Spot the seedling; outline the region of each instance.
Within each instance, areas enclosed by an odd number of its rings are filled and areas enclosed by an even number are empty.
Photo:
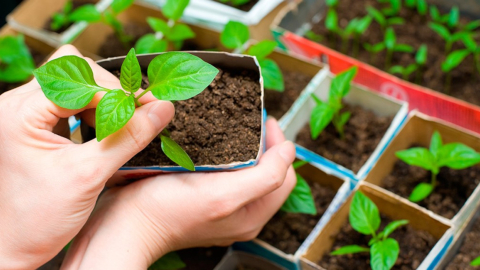
[[[14,83],[23,82],[29,78],[35,68],[35,64],[28,48],[25,43],[23,35],[19,35],[17,36],[6,36],[0,37],[0,81],[10,83]]]
[[[405,0],[405,3],[406,7],[412,9],[416,9],[419,14],[424,16],[425,15],[427,14],[428,10],[428,5],[425,0]]]
[[[342,255],[369,252],[370,254],[370,263],[372,270],[380,270],[391,269],[397,260],[400,250],[398,242],[394,239],[389,237],[396,229],[409,223],[408,220],[401,220],[393,221],[386,226],[383,231],[378,232],[380,226],[381,220],[378,208],[369,198],[359,191],[357,191],[354,196],[350,207],[349,218],[350,224],[354,230],[360,233],[371,236],[372,238],[369,242],[367,247],[356,245],[351,245],[342,247],[332,252],[331,255]]]
[[[466,47],[472,54],[474,58],[474,72],[475,74],[475,69],[480,75],[480,47],[472,37],[471,35],[466,35],[468,36],[464,36],[463,42]]]
[[[90,23],[97,22],[101,20],[101,13],[97,11],[95,5],[91,4],[86,4],[81,6],[74,10],[73,9],[73,0],[67,0],[62,10],[62,11],[55,13],[52,17],[51,25],[50,26],[52,30],[56,31],[61,29],[67,26],[72,23],[83,21]]]
[[[345,139],[344,126],[347,123],[351,116],[351,112],[346,112],[340,113],[340,111],[343,107],[342,100],[349,92],[351,83],[359,69],[357,67],[353,67],[343,72],[338,74],[332,81],[330,89],[328,102],[324,102],[313,93],[312,97],[316,103],[316,107],[311,112],[311,118],[310,122],[311,134],[312,139],[316,140],[321,133],[328,125],[331,121],[340,136],[341,139]]]
[[[281,208],[282,211],[290,213],[301,213],[305,214],[316,215],[317,211],[311,189],[306,181],[300,174],[296,173],[297,182],[296,185],[285,202]],[[308,163],[307,161],[298,161],[293,164],[293,168],[296,170],[302,166]]]
[[[261,69],[263,79],[265,88],[268,89],[283,92],[285,87],[282,73],[276,62],[266,57],[273,52],[276,47],[276,42],[268,40],[264,40],[253,45],[247,50],[246,54],[256,57]],[[250,36],[249,30],[247,26],[239,22],[233,21],[229,21],[222,32],[220,36],[222,45],[229,49],[235,49],[239,53],[244,53],[245,49],[245,43],[249,40]]]
[[[372,21],[372,16],[366,16],[362,18],[355,18],[351,20],[345,29],[341,29],[338,24],[336,11],[332,9],[327,15],[326,22],[327,28],[329,31],[338,35],[342,38],[342,52],[347,54],[349,40],[353,37],[354,41],[354,56],[358,55],[359,47],[359,43],[361,35],[367,30],[370,25]]]
[[[134,49],[131,49],[124,61],[121,68],[120,82],[123,89],[108,89],[97,85],[94,79],[92,70],[85,60],[76,56],[65,56],[51,61],[33,72],[47,98],[62,108],[77,110],[84,108],[89,104],[97,92],[107,92],[98,104],[96,110],[96,135],[98,142],[113,134],[125,126],[134,114],[136,106],[141,106],[139,99],[150,91],[159,100],[177,101],[189,99],[201,93],[212,81],[219,72],[216,68],[197,57],[187,53],[177,52],[165,53],[154,58],[148,67],[148,78],[151,85],[139,94],[135,94],[141,88],[142,76],[141,69]],[[194,165],[187,153],[176,143],[171,139],[168,130],[163,130],[159,137],[161,141],[161,147],[166,156],[179,165],[191,171],[195,170]]]
[[[405,22],[403,18],[399,17],[395,17],[387,18],[383,13],[371,6],[368,6],[367,9],[368,14],[381,26],[383,32],[384,32],[390,27],[394,25],[403,25]]]
[[[323,38],[322,36],[317,34],[311,30],[310,30],[305,33],[305,37],[306,37],[311,40],[316,42],[320,42],[324,39]]]
[[[232,5],[237,7],[248,3],[249,2],[251,1],[249,0],[220,0],[220,2],[224,3],[228,3]]]
[[[402,6],[401,1],[402,0],[388,0],[383,2],[391,4],[390,5],[390,7],[382,9],[382,13],[386,16],[389,17],[394,16],[398,16]]]
[[[460,40],[469,35],[469,33],[464,31],[452,32],[446,27],[440,24],[432,22],[430,22],[428,26],[445,40],[445,56],[449,54],[451,51],[452,47],[455,42]]]
[[[442,15],[440,13],[436,6],[431,6],[430,9],[430,14],[434,23],[447,26],[451,29],[453,29],[457,27],[459,22],[459,10],[456,6],[452,8],[448,14]]]
[[[480,161],[480,154],[471,148],[461,143],[453,143],[443,144],[441,136],[439,132],[435,131],[432,136],[430,144],[430,149],[419,147],[410,148],[410,149],[397,152],[396,155],[399,159],[410,165],[417,166],[425,169],[431,171],[431,183],[421,183],[415,187],[408,199],[415,202],[420,202],[432,193],[437,183],[437,176],[441,167],[447,167],[458,170],[467,168],[479,163]]]
[[[459,65],[471,52],[467,49],[463,49],[461,50],[453,51],[453,52],[449,54],[444,62],[443,62],[441,67],[443,72],[446,74],[445,81],[445,88],[444,92],[447,94],[450,94],[451,85],[452,77],[451,71]]]
[[[162,257],[154,263],[147,269],[150,270],[173,270],[182,269],[186,267],[186,265],[182,260],[178,253],[174,252],[170,252]]]
[[[372,50],[372,51],[379,52],[385,50],[387,51],[387,55],[385,59],[385,69],[388,70],[391,65],[392,58],[394,53],[397,52],[401,52],[410,53],[414,51],[413,47],[409,45],[405,44],[397,44],[396,41],[396,36],[394,31],[393,28],[388,28],[385,33],[384,41],[368,48]]]
[[[394,74],[396,73],[401,74],[404,80],[408,80],[410,76],[414,71],[417,74],[416,79],[417,83],[419,83],[421,75],[421,73],[424,68],[426,64],[427,58],[427,46],[423,43],[417,52],[415,59],[415,63],[405,67],[399,65],[391,67],[390,69],[390,73]]]
[[[472,266],[480,266],[480,257],[478,257],[474,259],[470,264]]]
[[[162,13],[169,21],[165,21],[158,18],[148,17],[147,21],[150,26],[155,32],[154,34],[146,34],[138,40],[135,46],[137,53],[142,54],[148,53],[165,52],[168,48],[170,44],[176,51],[182,47],[184,40],[194,38],[195,34],[188,25],[177,22],[182,16],[186,7],[188,6],[190,0],[167,0],[166,4],[163,6]]]

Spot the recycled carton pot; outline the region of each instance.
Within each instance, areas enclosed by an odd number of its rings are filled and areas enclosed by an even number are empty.
[[[444,144],[454,142],[458,142],[466,145],[480,152],[480,137],[476,134],[464,129],[444,121],[429,117],[423,114],[413,111],[409,116],[408,120],[379,158],[377,163],[372,169],[364,181],[383,187],[387,176],[391,175],[395,168],[403,162],[396,157],[395,153],[413,146],[429,147],[432,134],[435,130],[441,134]],[[439,211],[450,214],[451,210],[447,212],[439,207],[446,201],[451,201],[452,194],[443,195],[439,193],[438,188],[451,190],[447,185],[460,186],[460,190],[471,193],[464,199],[465,203],[462,205],[452,200],[459,210],[453,217],[441,217],[444,221],[461,228],[470,218],[480,204],[480,187],[469,184],[465,187],[465,182],[474,181],[475,177],[479,183],[480,181],[479,176],[475,176],[473,172],[463,177],[468,180],[461,183],[455,181],[460,181],[460,175],[451,176],[448,180],[454,182],[451,184],[445,183],[445,179],[438,179],[439,184],[430,196],[441,196],[440,202],[435,203],[437,215]],[[399,187],[402,182],[393,185]],[[390,190],[385,192],[394,194]],[[443,174],[445,178],[448,174]],[[455,194],[455,198],[460,195]]]
[[[353,172],[350,168],[346,168],[297,144],[297,155],[303,159],[307,160],[327,173],[341,177],[345,175],[357,181],[365,177],[377,160],[380,155],[404,122],[408,112],[408,104],[378,94],[368,90],[356,84],[352,84],[349,94],[344,98],[343,102],[348,105],[354,106],[358,106],[364,110],[373,112],[374,116],[385,117],[391,117],[392,121],[385,133],[374,150],[365,162],[357,172]],[[315,101],[311,98],[311,93],[306,93],[299,100],[294,109],[288,117],[284,127],[285,135],[287,139],[295,142],[299,133],[310,121],[310,115],[312,110],[316,105]],[[331,82],[334,76],[332,74],[326,76],[314,92],[321,100],[326,101],[328,98]]]
[[[358,74],[354,81],[372,90],[409,103],[410,109],[417,109],[421,112],[441,119],[479,133],[480,129],[479,121],[480,115],[480,107],[427,88],[405,81],[365,63],[322,45],[302,37],[310,28],[310,21],[320,21],[326,8],[325,0],[304,0],[297,5],[293,3],[286,6],[278,15],[272,25],[272,34],[282,48],[290,52],[321,61],[327,61],[331,68],[332,72],[336,74],[353,65],[359,67]],[[443,0],[431,1],[441,5],[448,2]],[[472,3],[468,3],[468,8],[473,7]],[[448,1],[449,5],[454,5],[453,1]]]
[[[256,269],[282,270],[286,270],[286,268],[279,266],[274,263],[263,258],[255,255],[244,252],[238,251],[232,251],[225,256],[222,260],[213,270],[226,270],[239,269],[239,267],[243,267],[249,269],[251,268]]]
[[[431,269],[435,267],[453,241],[453,228],[443,220],[406,200],[397,196],[391,194],[385,193],[383,189],[379,188],[368,183],[362,183],[357,187],[356,191],[360,191],[374,202],[379,210],[380,214],[392,220],[398,220],[405,219],[409,221],[409,225],[416,231],[420,230],[429,234],[436,240],[436,244],[431,249],[426,257],[416,269],[420,270]],[[348,223],[348,219],[351,202],[353,197],[353,192],[350,197],[332,217],[301,257],[301,266],[315,267],[317,269],[324,269],[318,264],[326,254],[330,253],[334,247],[336,237],[340,232],[343,226]]]
[[[249,71],[251,76],[259,77],[258,86],[258,97],[254,99],[259,101],[251,106],[258,106],[258,116],[255,116],[255,125],[252,129],[236,130],[235,134],[247,136],[246,132],[253,132],[254,128],[258,134],[258,140],[250,142],[252,150],[256,144],[256,152],[255,156],[247,160],[236,160],[221,164],[214,165],[208,164],[196,165],[195,170],[200,172],[236,170],[254,166],[257,164],[265,146],[265,129],[264,124],[266,117],[263,106],[263,82],[261,78],[259,65],[254,57],[239,55],[223,52],[189,52],[216,67],[231,70]],[[157,164],[149,164],[142,166],[124,166],[117,172],[107,184],[107,186],[121,185],[133,180],[169,172],[184,172],[187,170],[178,166],[161,166]],[[98,61],[97,63],[104,68],[110,71],[119,70],[125,57],[124,56]],[[145,54],[137,56],[142,70],[146,70],[148,65],[158,54]],[[93,139],[94,135],[90,132],[81,131],[84,141]],[[232,138],[219,138],[214,145],[219,145],[218,141],[226,143]],[[192,141],[196,141],[197,133],[187,134]],[[230,116],[228,112],[225,112],[220,118],[227,120]],[[212,130],[218,127],[212,123]],[[259,130],[255,129],[257,125]],[[228,157],[224,157],[226,161]]]
[[[7,16],[7,21],[10,26],[20,32],[24,33],[53,46],[69,43],[85,29],[88,24],[85,22],[74,23],[61,33],[58,33],[44,29],[44,27],[50,20],[55,13],[62,10],[67,0],[46,0],[42,1],[34,0],[27,0],[22,2],[11,14]],[[97,11],[103,11],[111,4],[112,0],[94,0]],[[92,1],[84,1],[89,3]],[[83,0],[78,1],[82,2]]]

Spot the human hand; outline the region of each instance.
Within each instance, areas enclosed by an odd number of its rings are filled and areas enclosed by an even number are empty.
[[[286,142],[284,137],[275,120],[267,120],[267,152],[263,154],[258,165],[251,168],[233,172],[169,174],[141,180],[124,187],[110,189],[102,195],[92,216],[72,244],[61,269],[146,269],[157,259],[170,251],[199,246],[228,245],[236,241],[246,241],[255,238],[266,223],[278,210],[287,198],[296,183],[295,174],[291,165],[295,157],[295,148],[291,142]]]
[[[0,232],[0,269],[34,269],[51,259],[77,234],[86,222],[105,183],[121,166],[150,143],[171,120],[174,114],[174,108],[170,102],[154,101],[153,97],[146,95],[141,101],[144,105],[136,110],[132,120],[121,130],[100,142],[93,140],[79,146],[52,132],[59,120],[82,112],[91,120],[94,115],[93,110],[103,95],[98,93],[85,110],[69,110],[58,107],[46,98],[37,82],[33,80],[25,85],[0,95],[0,163],[2,174],[0,182]],[[117,78],[97,65],[92,60],[88,61],[93,70],[98,84],[111,89],[120,88],[120,84]],[[64,46],[51,57],[56,58],[65,55],[81,55],[73,46]]]

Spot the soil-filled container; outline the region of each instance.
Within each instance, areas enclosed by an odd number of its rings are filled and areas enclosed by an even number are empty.
[[[442,138],[444,144],[455,142],[461,143],[480,152],[480,136],[441,120],[435,119],[413,111],[406,123],[380,157],[364,181],[383,187],[390,192],[408,198],[416,186],[421,183],[430,183],[431,173],[424,169],[406,164],[396,156],[396,152],[414,147],[429,147],[433,132],[438,131]],[[465,169],[457,170],[444,167],[440,169],[437,178],[437,184],[430,195],[417,204],[443,217],[447,221],[458,226],[462,226],[480,204],[480,189],[478,185],[480,181],[480,164]]]
[[[54,14],[63,10],[67,0],[46,0],[42,1],[34,0],[27,0],[22,2],[7,18],[8,24],[18,31],[29,35],[50,45],[55,46],[72,42],[88,25],[86,22],[77,22],[57,31],[52,30],[50,26],[51,21]],[[85,4],[95,4],[96,9],[99,11],[104,11],[110,4],[113,0],[73,0],[73,8],[79,7]]]
[[[324,130],[316,140],[312,140],[309,124],[311,111],[317,104],[310,95],[300,98],[300,102],[285,125],[285,132],[286,138],[297,143],[297,153],[301,158],[309,161],[318,166],[327,173],[340,176],[345,174],[356,180],[362,179],[369,171],[402,124],[407,116],[408,105],[365,89],[352,83],[350,92],[343,100],[344,105],[352,114],[350,119],[345,126],[345,139],[340,138],[331,124]],[[314,92],[321,100],[327,101],[333,76],[329,74]]]
[[[256,165],[264,149],[264,124],[266,116],[263,104],[263,82],[260,75],[260,69],[254,57],[223,52],[189,52],[219,69],[219,73],[212,83],[200,94],[188,100],[175,102],[176,116],[167,128],[173,140],[177,142],[189,155],[195,165],[195,170],[200,172],[211,171],[224,171],[241,169]],[[123,183],[127,180],[136,179],[168,172],[181,172],[187,170],[173,164],[161,151],[160,139],[156,138],[149,146],[134,157],[114,175],[108,186]],[[119,71],[125,57],[117,57],[96,62],[102,67],[114,73]],[[137,55],[142,71],[145,72],[148,65],[158,54]],[[143,89],[148,85],[148,80],[144,79]],[[92,138],[83,137],[88,140]]]
[[[380,230],[387,223],[394,220],[408,220],[408,224],[397,229],[389,236],[399,242],[400,252],[395,264],[392,269],[433,269],[450,245],[453,239],[452,228],[441,219],[434,215],[400,197],[384,192],[383,190],[368,183],[361,183],[357,190],[361,192],[374,202],[380,212],[381,220]],[[315,265],[320,269],[369,269],[370,253],[366,252],[351,255],[335,256],[328,255],[334,250],[345,245],[354,245],[368,246],[369,237],[353,230],[349,222],[349,213],[354,192],[342,207],[337,211],[301,257],[301,265]]]
[[[263,258],[249,253],[238,251],[232,251],[225,255],[221,262],[213,270],[261,270],[265,269],[272,270],[287,270],[287,269],[276,264]]]

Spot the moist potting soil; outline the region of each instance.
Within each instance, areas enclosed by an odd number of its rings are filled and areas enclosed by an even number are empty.
[[[456,254],[452,260],[444,270],[473,270],[477,269],[478,270],[478,266],[470,266],[471,262],[480,255],[480,245],[477,243],[480,243],[480,219],[477,219],[469,232],[465,236],[464,241],[459,250],[457,256]]]
[[[211,270],[215,268],[215,267],[221,260],[226,253],[228,248],[224,247],[211,247],[207,248],[194,248],[177,251],[177,252],[182,260],[187,266],[181,270]]]

